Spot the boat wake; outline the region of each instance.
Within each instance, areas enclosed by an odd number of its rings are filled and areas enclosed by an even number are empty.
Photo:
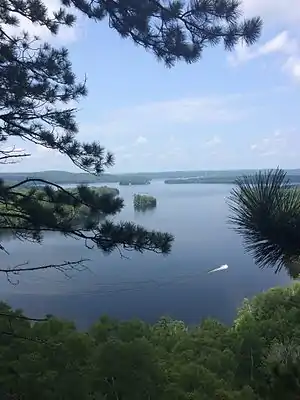
[[[226,264],[222,265],[220,267],[213,269],[207,272],[210,273],[221,271],[226,270],[230,267]]]

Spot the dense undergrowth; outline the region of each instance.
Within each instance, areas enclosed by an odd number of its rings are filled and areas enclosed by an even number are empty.
[[[232,326],[226,326],[215,320],[205,320],[193,328],[189,328],[182,322],[164,318],[153,325],[137,320],[122,322],[105,317],[100,318],[87,332],[79,332],[73,323],[52,317],[44,321],[34,323],[23,318],[21,311],[12,311],[8,305],[2,303],[0,313],[12,315],[0,318],[0,399],[57,399],[158,400],[212,400],[298,399],[300,391],[300,283],[290,287],[273,289],[244,302]]]

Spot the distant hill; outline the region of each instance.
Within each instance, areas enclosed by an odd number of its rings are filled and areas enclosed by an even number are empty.
[[[95,176],[87,173],[74,173],[63,171],[42,171],[40,172],[30,172],[4,173],[0,173],[0,179],[7,181],[14,182],[18,182],[28,178],[41,179],[45,180],[50,181],[57,184],[82,184],[105,183],[117,183],[125,181],[132,182],[134,185],[136,181],[141,182],[148,182],[152,178],[146,177],[142,174],[103,174],[99,176]]]
[[[231,182],[237,177],[246,174],[251,174],[257,172],[257,170],[239,170],[217,171],[172,171],[160,172],[138,173],[111,174],[105,173],[97,177],[87,173],[73,173],[65,171],[59,171],[49,170],[51,171],[31,172],[0,173],[0,179],[13,182],[17,182],[27,178],[44,179],[59,184],[81,184],[104,183],[118,183],[125,180],[128,181],[150,181],[154,179],[194,178],[199,177],[213,181],[217,184],[219,179],[221,184],[226,181]],[[300,183],[300,169],[296,169],[292,170],[287,170],[287,175],[293,183]]]
[[[12,181],[17,182],[23,180],[27,178],[42,179],[55,183],[60,184],[72,184],[70,183],[79,184],[104,183],[115,182],[119,181],[120,177],[113,175],[108,174],[104,174],[98,177],[87,173],[72,173],[64,171],[42,171],[29,173],[31,172],[22,173],[24,172],[12,173],[0,173],[0,179],[7,181]]]

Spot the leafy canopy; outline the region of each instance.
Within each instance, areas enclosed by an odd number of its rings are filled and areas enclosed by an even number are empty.
[[[193,327],[188,327],[181,321],[163,318],[153,325],[137,320],[122,322],[103,316],[86,332],[78,331],[72,323],[52,317],[32,323],[18,310],[14,311],[2,302],[0,309],[0,388],[1,398],[21,398],[25,400],[34,398],[57,399],[158,400],[209,400],[213,399],[232,400],[295,400],[299,394],[300,384],[300,283],[289,287],[272,289],[244,302],[231,326],[226,326],[216,320],[208,319]]]

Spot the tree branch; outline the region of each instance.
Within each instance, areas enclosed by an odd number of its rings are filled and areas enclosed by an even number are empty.
[[[8,274],[12,273],[13,274],[18,274],[22,272],[30,271],[34,271],[50,269],[56,269],[60,271],[64,272],[67,270],[71,270],[75,269],[75,267],[80,265],[82,266],[84,262],[90,261],[90,259],[85,259],[81,259],[76,261],[66,261],[60,264],[51,264],[32,267],[25,267],[23,266],[30,264],[27,262],[23,263],[11,268],[0,268],[0,272],[2,272]]]
[[[12,319],[16,319],[28,321],[37,322],[43,322],[48,321],[48,318],[34,318],[28,317],[21,315],[12,314],[0,312],[0,317],[2,317]]]

